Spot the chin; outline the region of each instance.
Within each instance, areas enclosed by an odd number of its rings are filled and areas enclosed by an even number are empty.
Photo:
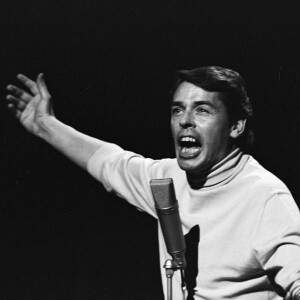
[[[191,160],[184,160],[181,158],[177,158],[177,161],[180,168],[188,173],[194,174],[199,173],[200,173],[202,168],[198,165],[200,164],[196,164],[195,161]]]

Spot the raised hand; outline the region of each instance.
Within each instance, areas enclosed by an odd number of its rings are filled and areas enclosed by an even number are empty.
[[[81,167],[87,170],[87,164],[92,155],[103,145],[107,143],[105,142],[86,135],[65,124],[54,117],[52,106],[51,98],[43,78],[43,74],[38,74],[36,82],[23,75],[19,74],[17,77],[19,81],[23,84],[24,89],[13,85],[8,85],[7,88],[10,94],[6,96],[8,103],[8,107],[25,128],[30,132],[41,138]]]
[[[25,89],[20,88],[11,84],[6,87],[10,94],[6,98],[9,103],[8,107],[13,113],[23,126],[30,132],[38,136],[41,134],[42,126],[43,122],[45,119],[54,115],[52,107],[51,98],[44,80],[43,74],[38,74],[36,82],[23,75],[21,74],[17,75],[17,77],[20,82],[24,85]]]

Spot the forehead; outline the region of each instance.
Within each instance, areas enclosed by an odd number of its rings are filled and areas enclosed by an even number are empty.
[[[207,91],[191,83],[184,81],[178,87],[175,92],[173,96],[173,103],[176,102],[188,103],[205,101],[206,102],[210,102],[215,105],[219,106],[219,105],[223,106],[222,95],[220,92],[213,92]]]

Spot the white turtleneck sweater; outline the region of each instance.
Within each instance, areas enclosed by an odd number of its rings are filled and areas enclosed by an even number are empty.
[[[194,299],[221,300],[225,299],[246,300],[285,299],[300,299],[300,222],[299,211],[287,187],[277,178],[265,169],[252,157],[243,154],[238,148],[206,174],[202,174],[204,181],[203,187],[196,190],[189,186],[185,172],[179,168],[176,159],[153,160],[144,158],[134,153],[126,151],[113,144],[107,144],[99,149],[91,158],[88,164],[88,171],[105,186],[108,191],[112,191],[132,204],[157,218],[149,183],[151,179],[172,178],[178,200],[183,232],[188,236],[191,229],[198,235],[187,248],[187,260],[190,254],[194,259],[188,262],[187,276],[194,276],[195,284],[188,287],[190,298],[194,292]],[[166,296],[166,279],[163,267],[165,261],[169,258],[160,228],[158,234],[163,287]],[[176,271],[173,278],[173,300],[182,300],[180,273]],[[197,264],[189,267],[189,262]],[[188,270],[192,267],[193,271]]]

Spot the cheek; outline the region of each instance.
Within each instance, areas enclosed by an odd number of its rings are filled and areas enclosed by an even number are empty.
[[[174,121],[171,121],[170,125],[172,137],[174,138],[176,134],[176,133],[178,130],[177,129],[178,127]]]
[[[230,131],[228,127],[226,123],[223,126],[218,123],[216,123],[206,128],[203,128],[203,135],[205,136],[208,143],[214,145],[222,144],[225,142],[223,141],[229,139]]]

